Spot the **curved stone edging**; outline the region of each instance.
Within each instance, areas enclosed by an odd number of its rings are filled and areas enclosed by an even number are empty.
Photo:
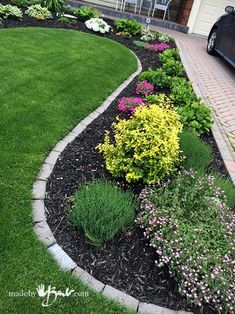
[[[32,200],[34,230],[39,240],[43,242],[43,244],[47,246],[49,251],[57,262],[62,270],[67,271],[71,271],[75,277],[76,277],[93,290],[122,304],[134,311],[143,314],[185,314],[190,312],[180,311],[175,311],[152,304],[141,302],[133,297],[117,289],[102,283],[77,265],[69,256],[56,242],[56,240],[47,222],[46,217],[47,210],[44,203],[44,199],[46,198],[46,187],[47,181],[52,172],[57,160],[68,144],[72,142],[88,125],[107,109],[112,102],[131,82],[142,70],[141,64],[137,56],[131,51],[136,57],[138,65],[138,69],[113,92],[100,106],[84,119],[75,126],[71,132],[66,135],[63,139],[58,142],[48,155],[43,164],[40,172],[36,180],[33,185],[33,195]]]

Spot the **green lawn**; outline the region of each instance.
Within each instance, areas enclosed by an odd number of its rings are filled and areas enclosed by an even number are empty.
[[[36,288],[39,284],[52,285],[63,291],[67,286],[77,291],[85,291],[85,287],[70,275],[60,270],[45,248],[36,238],[33,231],[31,201],[31,188],[42,163],[47,154],[56,142],[68,132],[78,122],[85,117],[92,111],[123,81],[137,68],[136,60],[129,50],[119,44],[106,39],[69,30],[63,30],[35,28],[22,28],[18,29],[0,29],[0,131],[0,147],[1,151],[0,166],[0,263],[1,267],[0,280],[0,313],[127,313],[126,309],[89,290],[89,297],[83,298],[76,297],[60,298],[50,308],[42,308],[40,297],[9,297],[9,291],[31,290],[36,292]]]

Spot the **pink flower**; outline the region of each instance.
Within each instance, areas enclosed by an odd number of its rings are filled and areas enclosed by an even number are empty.
[[[154,85],[150,83],[146,82],[148,81],[143,81],[139,83],[138,83],[136,87],[136,94],[140,94],[144,96],[148,95],[153,93],[154,87]]]
[[[119,102],[118,109],[123,112],[127,112],[131,114],[135,114],[134,113],[137,107],[145,105],[143,102],[142,98],[138,97],[124,97],[119,100]]]
[[[155,44],[147,45],[146,48],[151,50],[154,51],[159,52],[163,52],[165,50],[170,48],[170,45],[169,45],[165,43],[161,43],[159,44]]]

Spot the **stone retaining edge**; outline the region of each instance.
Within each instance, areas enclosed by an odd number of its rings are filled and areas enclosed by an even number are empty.
[[[102,283],[77,265],[69,256],[57,243],[55,238],[47,222],[46,217],[47,211],[43,200],[46,198],[46,184],[60,155],[71,142],[94,120],[109,107],[112,102],[131,82],[142,70],[141,64],[137,56],[131,51],[136,56],[138,67],[137,71],[130,75],[128,79],[123,82],[101,105],[73,128],[71,132],[67,134],[64,138],[57,143],[46,158],[42,166],[36,181],[34,182],[32,192],[32,202],[33,216],[34,230],[38,238],[48,249],[62,270],[71,272],[76,277],[90,288],[95,291],[126,306],[128,308],[142,314],[186,314],[191,312],[179,311],[175,311],[152,304],[141,302],[135,298],[117,289]]]

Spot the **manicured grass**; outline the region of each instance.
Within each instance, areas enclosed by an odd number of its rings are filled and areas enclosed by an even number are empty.
[[[1,44],[0,49],[0,75],[1,79],[0,90],[0,143],[1,147],[0,170],[0,216],[1,226],[0,230],[1,248],[0,252],[1,278],[0,313],[45,313],[45,309],[41,305],[42,299],[38,297],[9,297],[9,291],[31,290],[35,292],[39,284],[52,285],[63,291],[67,287],[79,291],[87,290],[83,285],[68,274],[61,271],[51,257],[44,246],[38,241],[33,231],[31,201],[31,188],[41,165],[48,152],[58,140],[62,137],[78,122],[93,110],[124,80],[137,68],[135,57],[124,47],[112,41],[74,31],[36,28],[0,29]],[[126,309],[102,297],[89,291],[89,297],[80,297],[60,298],[50,307],[46,309],[46,313],[127,313]]]
[[[118,232],[122,231],[133,222],[135,214],[135,210],[137,207],[137,202],[135,202],[133,194],[128,191],[122,191],[114,185],[103,179],[99,179],[88,183],[83,183],[75,194],[74,197],[74,206],[69,212],[70,221],[76,226],[83,229],[86,235],[94,245],[99,246],[104,242],[113,238]]]

